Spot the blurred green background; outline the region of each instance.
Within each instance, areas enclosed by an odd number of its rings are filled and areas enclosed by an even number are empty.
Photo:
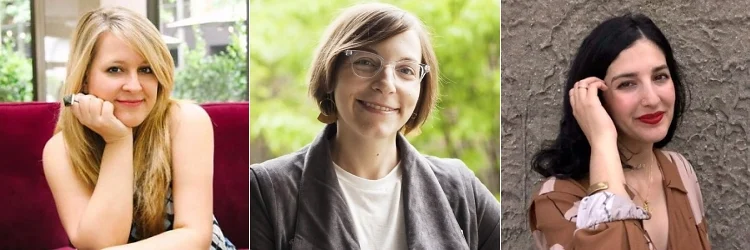
[[[449,0],[413,1],[379,1],[393,4],[413,13],[423,20],[431,34],[441,70],[440,100],[437,108],[422,128],[422,134],[408,136],[409,141],[422,153],[441,157],[458,158],[464,161],[499,200],[500,180],[500,14],[499,0],[473,0],[461,1]],[[311,142],[325,125],[316,120],[319,112],[313,100],[307,93],[306,74],[312,59],[312,54],[328,24],[345,8],[364,1],[336,0],[312,1],[270,1],[250,0],[250,95],[251,163],[260,162],[293,152]]]

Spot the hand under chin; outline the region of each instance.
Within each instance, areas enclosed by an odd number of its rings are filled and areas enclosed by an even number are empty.
[[[116,115],[115,117],[122,122],[125,126],[130,128],[134,128],[142,124],[145,119],[140,117],[129,115]]]

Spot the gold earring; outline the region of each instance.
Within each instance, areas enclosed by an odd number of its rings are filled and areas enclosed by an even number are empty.
[[[331,124],[337,121],[336,109],[336,105],[333,99],[331,94],[329,93],[324,100],[318,102],[319,108],[322,110],[317,119],[321,122],[327,124]]]
[[[422,132],[419,126],[416,126],[412,128],[408,133],[414,135],[418,135]],[[411,121],[415,120],[418,116],[418,114],[417,113],[413,113],[409,119],[409,121]],[[400,131],[402,134],[406,134],[406,124]],[[407,123],[408,125],[408,122]]]

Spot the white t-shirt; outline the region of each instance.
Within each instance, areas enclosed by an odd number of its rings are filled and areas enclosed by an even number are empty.
[[[338,181],[342,189],[353,220],[361,250],[402,249],[407,249],[401,187],[402,173],[399,164],[383,178],[376,180],[365,179],[351,174],[334,163]]]

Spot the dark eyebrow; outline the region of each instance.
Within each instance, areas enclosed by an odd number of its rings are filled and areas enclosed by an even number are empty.
[[[663,65],[656,67],[651,71],[653,72],[657,72],[668,68],[668,66],[666,65]]]
[[[356,50],[361,50],[373,53],[379,55],[380,55],[378,52],[371,48],[367,47],[362,47],[364,48],[359,48]],[[402,56],[401,58],[396,61],[402,61],[407,60],[415,62],[420,62],[420,60],[417,60],[413,58],[406,56]],[[382,55],[381,56],[382,58]]]
[[[638,75],[635,73],[630,72],[632,73],[624,73],[616,76],[612,78],[611,82],[613,82],[617,79],[620,78],[632,77],[636,77]],[[660,71],[668,68],[666,64],[658,66],[654,68],[653,67],[652,73]]]
[[[636,76],[638,74],[634,73],[625,73],[616,76],[612,78],[611,82],[615,82],[618,78],[631,78]]]

